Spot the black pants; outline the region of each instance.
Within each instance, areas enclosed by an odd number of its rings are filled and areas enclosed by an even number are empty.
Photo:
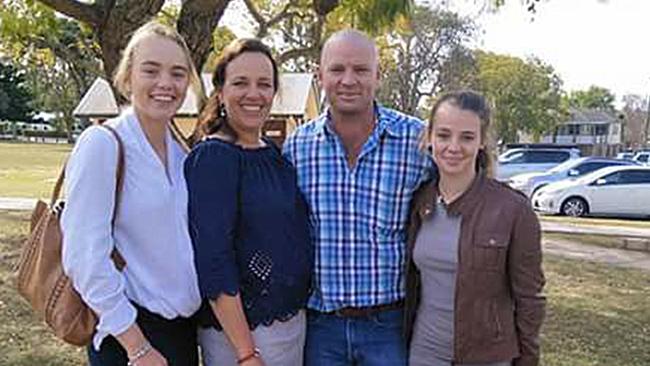
[[[147,339],[152,345],[157,350],[167,359],[169,366],[198,366],[198,355],[196,331],[196,324],[193,318],[177,318],[169,320],[151,312],[140,306],[134,304],[138,312],[136,321]],[[128,361],[126,352],[116,339],[112,336],[107,336],[103,341],[99,351],[95,350],[92,344],[88,346],[87,351],[90,366],[125,366]]]

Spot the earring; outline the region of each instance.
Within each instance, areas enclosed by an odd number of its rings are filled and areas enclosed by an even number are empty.
[[[219,106],[218,111],[218,116],[221,118],[226,118],[227,116],[227,114],[225,106],[222,102]]]

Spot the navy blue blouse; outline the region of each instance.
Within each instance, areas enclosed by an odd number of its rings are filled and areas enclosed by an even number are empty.
[[[282,157],[279,150],[268,140],[268,146],[254,149],[246,149],[232,143],[215,138],[198,143],[185,160],[185,173],[189,197],[189,225],[195,253],[195,261],[201,294],[204,300],[215,299],[221,294],[240,295],[251,330],[260,324],[269,325],[276,319],[285,320],[305,306],[309,294],[313,261],[313,247],[310,237],[307,206],[297,186],[296,172],[292,165]],[[205,300],[200,316],[202,325],[221,328]]]

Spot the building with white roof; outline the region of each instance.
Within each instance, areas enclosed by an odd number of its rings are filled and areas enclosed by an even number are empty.
[[[264,135],[281,144],[289,133],[299,125],[319,115],[321,102],[320,92],[313,74],[305,73],[282,73],[280,79],[280,87],[274,100],[269,119],[264,127]],[[117,116],[125,106],[119,106],[110,85],[105,79],[97,78],[83,97],[73,112],[74,117],[91,119],[94,123],[100,123],[107,119]],[[196,124],[198,113],[195,93],[190,88],[176,116],[175,121],[186,136],[190,134]],[[206,73],[201,75],[206,94],[210,95],[214,88],[211,81],[211,74]]]

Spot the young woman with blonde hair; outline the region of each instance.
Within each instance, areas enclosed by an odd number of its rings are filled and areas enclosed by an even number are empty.
[[[118,145],[114,137],[103,128],[91,127],[82,133],[74,148],[66,168],[66,204],[62,217],[64,269],[83,299],[98,315],[99,321],[92,344],[87,348],[90,366],[108,366],[197,365],[198,360],[195,323],[192,316],[201,307],[187,218],[187,192],[182,168],[186,153],[182,142],[174,138],[171,127],[173,118],[185,99],[188,86],[192,85],[200,100],[202,87],[188,50],[181,36],[171,28],[152,22],[141,27],[134,33],[125,49],[114,78],[115,87],[131,104],[119,116],[105,123],[114,129],[123,141],[125,162],[122,189],[116,202],[116,171],[118,156]],[[110,257],[113,247],[117,249],[127,264],[123,270],[118,270]]]

